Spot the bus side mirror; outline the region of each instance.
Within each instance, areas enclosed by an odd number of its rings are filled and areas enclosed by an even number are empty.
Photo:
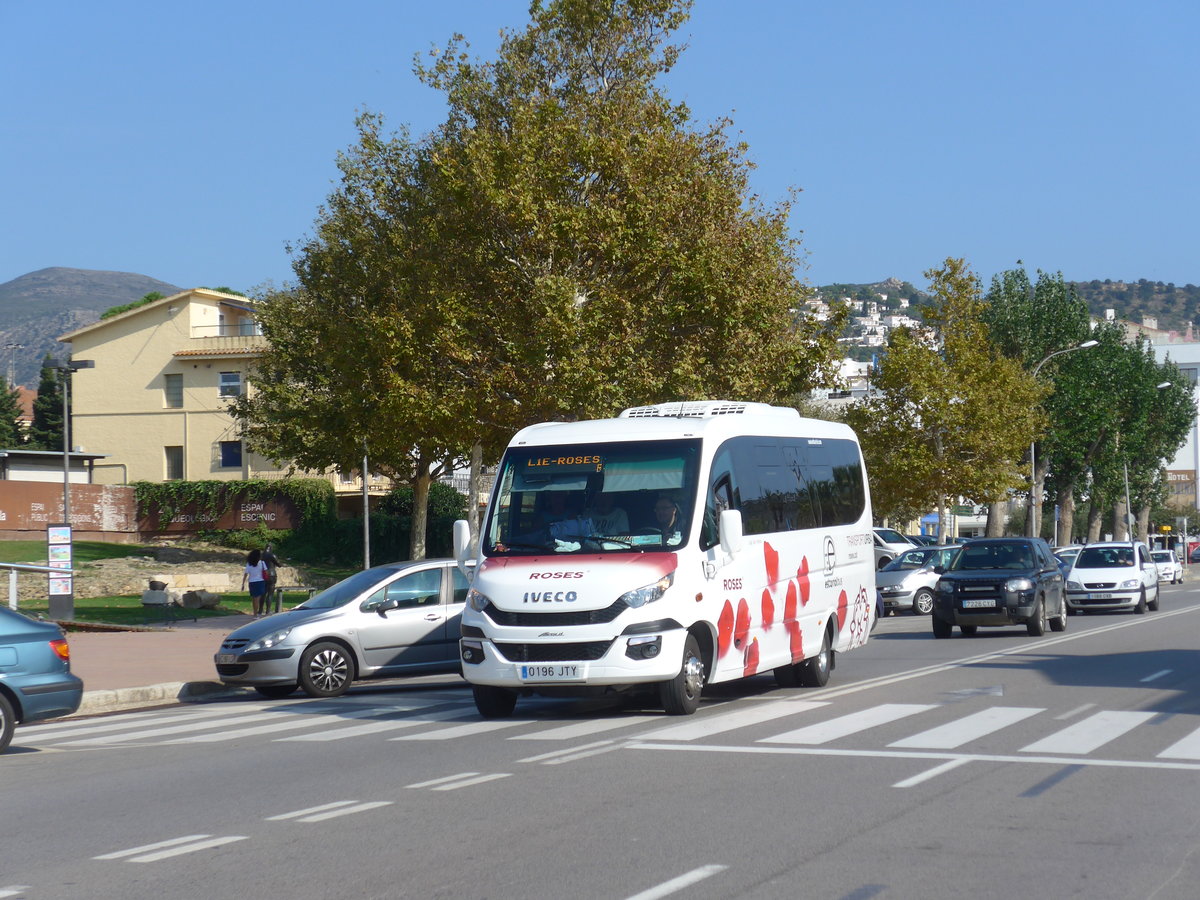
[[[720,513],[719,526],[720,545],[724,553],[731,556],[737,553],[741,548],[743,540],[743,520],[739,510],[724,510]]]
[[[455,521],[453,525],[453,551],[456,563],[459,570],[470,583],[473,579],[473,568],[466,565],[470,556],[471,540],[469,521],[460,519]]]

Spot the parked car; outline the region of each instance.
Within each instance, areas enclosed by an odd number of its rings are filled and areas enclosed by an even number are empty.
[[[938,544],[937,535],[916,534],[918,535],[905,535],[906,539],[911,543],[918,546],[934,546]]]
[[[417,673],[459,670],[460,617],[469,585],[452,559],[391,563],[358,572],[293,608],[245,625],[226,636],[214,658],[218,676],[226,684],[252,686],[264,697],[286,697],[299,687],[311,697],[331,697],[343,694],[354,680]]]
[[[70,715],[78,709],[82,699],[83,681],[70,671],[70,656],[68,643],[61,628],[53,623],[41,622],[8,608],[0,608],[0,753],[7,749],[13,737],[16,724]]]
[[[1052,552],[1058,561],[1061,570],[1065,576],[1069,571],[1075,559],[1082,547],[1078,545],[1067,545],[1054,548]]]
[[[928,615],[932,612],[935,586],[940,576],[936,570],[938,566],[945,568],[958,547],[919,547],[905,551],[876,573],[876,585],[883,601],[885,614],[895,611],[910,610],[916,615]]]
[[[1076,558],[1067,577],[1067,603],[1070,611],[1132,611],[1139,614],[1159,608],[1158,571],[1145,544],[1138,542],[1102,542],[1085,546]]]
[[[900,553],[913,548],[915,545],[901,533],[893,529],[877,527],[873,529],[876,561],[876,569],[880,569],[889,563]]]
[[[1047,543],[1039,538],[986,538],[967,541],[943,569],[936,586],[932,623],[934,638],[948,638],[957,624],[964,635],[973,635],[979,626],[1002,626],[1025,623],[1029,635],[1040,636],[1046,632],[1047,623],[1052,631],[1065,631],[1067,614],[1063,576]]]
[[[1172,584],[1183,583],[1183,569],[1173,550],[1157,550],[1151,552],[1151,556],[1157,568],[1159,581],[1167,581]]]

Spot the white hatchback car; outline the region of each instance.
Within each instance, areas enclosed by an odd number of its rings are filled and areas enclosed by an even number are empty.
[[[1158,570],[1159,582],[1166,581],[1172,584],[1183,583],[1183,570],[1173,550],[1156,550],[1151,552],[1151,556]]]
[[[1139,614],[1159,608],[1158,570],[1145,544],[1138,542],[1105,542],[1086,545],[1076,557],[1067,577],[1067,606],[1070,614],[1082,611],[1132,611]]]

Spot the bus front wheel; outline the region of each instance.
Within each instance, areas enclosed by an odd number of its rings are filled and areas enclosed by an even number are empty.
[[[659,691],[661,704],[668,715],[691,715],[698,709],[705,676],[703,659],[700,654],[699,646],[694,636],[689,634],[684,645],[680,670],[672,680],[660,683]]]

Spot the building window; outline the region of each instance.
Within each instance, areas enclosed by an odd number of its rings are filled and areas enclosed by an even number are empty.
[[[242,377],[240,372],[221,372],[219,378],[219,397],[236,397],[241,395],[241,391]]]
[[[164,400],[166,408],[182,408],[183,404],[183,378],[182,374],[166,374],[164,377]]]
[[[182,446],[165,446],[165,478],[168,481],[181,480],[184,478],[184,458]]]
[[[240,468],[242,465],[242,445],[241,441],[219,441],[220,451],[220,464],[222,468]]]
[[[1181,374],[1187,378],[1192,385],[1196,385],[1198,370],[1194,367],[1180,367]]]

